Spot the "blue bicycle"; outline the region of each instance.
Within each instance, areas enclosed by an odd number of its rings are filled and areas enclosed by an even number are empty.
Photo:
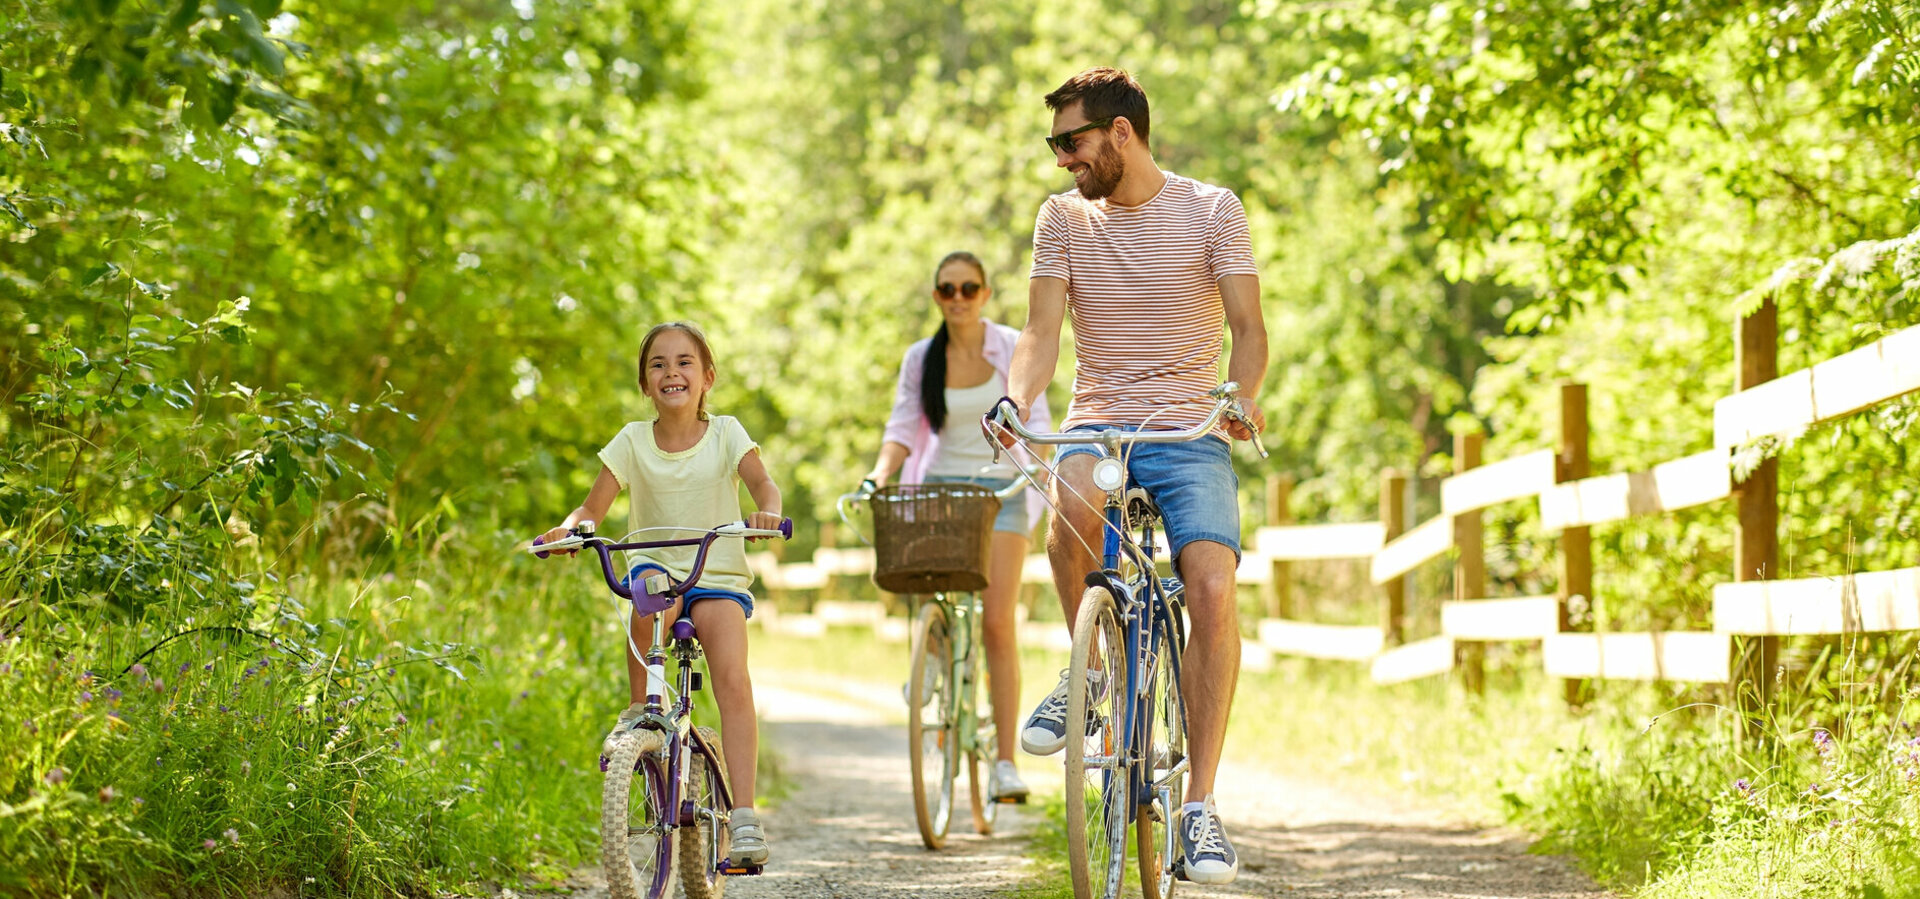
[[[1129,485],[1127,452],[1133,444],[1179,442],[1206,438],[1223,415],[1248,427],[1261,458],[1267,456],[1254,425],[1240,409],[1235,382],[1226,382],[1208,394],[1214,406],[1205,421],[1189,429],[1036,434],[1023,427],[1010,400],[1002,400],[982,421],[995,446],[994,429],[1003,429],[1034,445],[1098,444],[1107,450],[1093,469],[1093,482],[1105,495],[1100,571],[1090,573],[1074,626],[1069,667],[1065,795],[1070,873],[1076,899],[1115,899],[1124,883],[1129,823],[1133,825],[1142,893],[1146,899],[1164,899],[1181,876],[1175,822],[1182,799],[1187,771],[1186,710],[1181,691],[1181,656],[1186,640],[1183,584],[1176,578],[1160,578],[1154,560],[1154,535],[1161,527],[1161,512],[1142,488]],[[1085,735],[1077,745],[1070,735]]]

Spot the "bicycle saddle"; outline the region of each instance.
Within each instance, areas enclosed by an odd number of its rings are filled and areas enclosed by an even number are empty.
[[[1125,499],[1126,517],[1127,526],[1130,531],[1136,530],[1149,520],[1157,521],[1163,518],[1162,512],[1143,488],[1137,486],[1128,489]]]

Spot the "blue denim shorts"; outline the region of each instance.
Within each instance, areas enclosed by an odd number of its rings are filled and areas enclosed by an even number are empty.
[[[751,619],[754,609],[754,599],[750,594],[730,590],[696,587],[686,594],[688,605],[683,607],[682,616],[686,614],[685,609],[695,601],[720,598],[729,599],[741,606],[747,618]],[[650,563],[641,563],[633,566],[626,577],[622,582],[622,586],[629,586],[638,579],[657,573],[666,573],[665,569],[658,565]]]
[[[1224,440],[1210,436],[1182,443],[1139,443],[1127,449],[1129,485],[1143,487],[1163,513],[1163,524],[1174,560],[1191,541],[1206,540],[1231,548],[1237,560],[1241,553],[1237,474],[1232,467],[1229,443]],[[1097,444],[1077,444],[1064,447],[1056,458],[1056,464],[1074,455],[1107,456],[1105,448]],[[1083,425],[1070,429],[1070,433],[1096,432],[1108,429],[1109,425]],[[1128,432],[1139,428],[1123,426]]]
[[[1030,532],[1026,491],[1022,490],[1010,498],[1002,499],[1000,509],[994,521],[993,530],[1027,536]],[[925,480],[929,483],[964,483],[982,486],[997,492],[1011,485],[1015,478],[1000,478],[969,476],[930,475]]]

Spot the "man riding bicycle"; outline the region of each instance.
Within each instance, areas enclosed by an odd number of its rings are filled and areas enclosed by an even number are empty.
[[[1036,220],[1027,322],[1016,344],[1008,390],[1022,417],[1043,394],[1056,369],[1063,317],[1072,314],[1076,353],[1072,400],[1062,431],[1131,428],[1179,429],[1199,424],[1207,414],[1206,393],[1218,384],[1223,328],[1233,335],[1226,378],[1239,382],[1244,410],[1257,428],[1265,425],[1255,400],[1267,367],[1267,343],[1249,230],[1241,203],[1231,191],[1160,170],[1149,148],[1148,99],[1137,81],[1121,69],[1095,68],[1079,73],[1044,98],[1054,117],[1048,143],[1077,189],[1048,198]],[[1240,644],[1234,579],[1240,553],[1237,486],[1224,433],[1216,438],[1184,443],[1135,445],[1131,451],[1131,474],[1162,510],[1174,564],[1184,583],[1190,631],[1181,686],[1187,705],[1190,773],[1178,827],[1186,879],[1208,883],[1228,883],[1237,875],[1237,859],[1211,797],[1239,667]],[[1076,620],[1085,575],[1095,570],[1103,518],[1092,476],[1098,445],[1066,448],[1058,458],[1048,549],[1057,590],[1069,625]],[[1067,676],[1030,715],[1020,735],[1025,750],[1042,756],[1058,752],[1066,742]],[[1225,430],[1239,440],[1254,433],[1232,422]]]

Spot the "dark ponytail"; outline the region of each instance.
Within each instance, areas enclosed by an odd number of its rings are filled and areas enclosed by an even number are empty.
[[[923,363],[920,396],[923,413],[932,431],[937,433],[943,428],[947,412],[945,400],[946,353],[949,343],[948,329],[944,320],[933,336]],[[984,288],[986,277],[983,263],[971,252],[955,251],[946,255],[936,267],[935,278],[937,284],[940,271],[950,263],[958,261],[972,265],[979,273]]]
[[[924,360],[920,392],[920,396],[923,412],[933,432],[938,433],[943,427],[947,411],[945,400],[946,361],[945,356],[949,341],[948,328],[943,320],[931,341]]]

